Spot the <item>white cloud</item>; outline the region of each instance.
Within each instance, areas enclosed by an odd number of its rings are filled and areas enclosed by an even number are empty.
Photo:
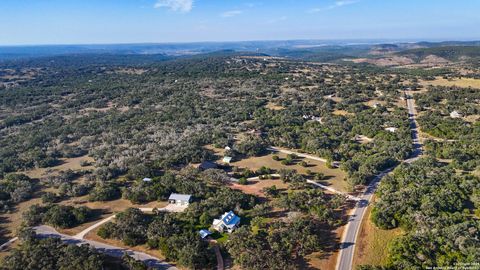
[[[244,12],[241,10],[232,10],[230,11],[226,11],[221,14],[221,17],[225,18],[232,17],[242,14]]]
[[[167,8],[173,11],[178,12],[187,13],[191,11],[193,7],[193,4],[194,0],[158,0],[156,4],[153,6],[156,8]]]
[[[282,17],[271,19],[266,22],[269,24],[273,24],[284,21],[288,19],[287,16],[282,16]]]
[[[331,6],[338,7],[339,7],[347,5],[353,4],[359,1],[353,0],[348,0],[346,1],[336,1],[334,5]]]
[[[326,7],[322,8],[313,8],[307,11],[309,13],[317,13],[323,11],[329,10],[345,6],[357,3],[360,0],[337,0],[332,4]]]

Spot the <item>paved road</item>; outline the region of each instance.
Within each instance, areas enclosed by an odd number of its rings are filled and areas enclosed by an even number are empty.
[[[65,235],[58,232],[53,228],[49,226],[41,225],[43,226],[33,227],[38,237],[52,237],[59,238],[66,243],[80,245],[87,244],[93,247],[99,251],[110,256],[117,257],[122,257],[124,253],[126,253],[137,260],[144,262],[147,266],[155,269],[170,270],[178,270],[177,268],[164,262],[160,259],[152,256],[145,253],[121,248],[115,246],[109,245],[95,241],[90,240],[78,239],[71,236]]]
[[[388,169],[377,175],[369,185],[364,193],[360,198],[349,220],[342,236],[339,257],[338,255],[336,269],[339,270],[350,270],[353,266],[353,258],[355,251],[355,244],[357,240],[358,233],[367,208],[382,178],[394,169],[394,167]],[[415,105],[413,98],[408,98],[407,103],[413,146],[414,150],[410,158],[404,161],[406,163],[410,163],[418,159],[422,153],[422,146],[419,137],[419,132],[417,123],[415,118],[416,114]],[[411,92],[405,92],[407,97],[411,97]]]

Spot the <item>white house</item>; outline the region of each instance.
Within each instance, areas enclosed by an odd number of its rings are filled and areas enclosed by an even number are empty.
[[[229,211],[231,212],[227,212],[220,217],[220,219],[214,219],[213,223],[212,228],[220,232],[222,232],[226,231],[230,233],[234,231],[238,226],[240,223],[240,217],[236,216],[233,211]]]
[[[456,111],[453,111],[450,113],[450,117],[453,118],[459,118],[463,117],[462,114],[461,115],[458,111],[454,110]]]
[[[189,204],[191,201],[191,195],[181,194],[172,193],[169,197],[168,201],[169,201],[170,204],[183,205],[189,205]]]
[[[385,128],[385,130],[390,132],[395,133],[397,129],[398,128],[392,127],[389,127]]]
[[[150,182],[153,180],[150,178],[143,178],[143,182]]]

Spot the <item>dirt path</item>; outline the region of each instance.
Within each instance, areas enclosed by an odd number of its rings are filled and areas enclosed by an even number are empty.
[[[326,163],[327,163],[327,160],[323,158],[322,158],[307,154],[296,152],[271,146],[272,147],[268,147],[268,150],[275,152],[279,152],[287,154],[294,154],[300,157],[306,158],[319,161]]]

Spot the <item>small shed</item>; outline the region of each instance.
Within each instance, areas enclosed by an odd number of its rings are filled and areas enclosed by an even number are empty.
[[[398,130],[397,129],[396,127],[389,127],[385,128],[385,130],[390,132],[394,133]]]
[[[191,201],[191,195],[183,194],[172,193],[169,197],[168,201],[169,201],[170,204],[185,205],[189,205],[189,204]]]
[[[462,114],[457,111],[453,111],[450,113],[450,117],[453,118],[459,118],[463,117]]]
[[[202,239],[204,239],[213,233],[208,230],[204,229],[203,229],[199,231],[199,233]]]
[[[231,160],[232,162],[232,157],[226,156],[225,156],[222,161],[222,162],[226,164],[230,164]]]

